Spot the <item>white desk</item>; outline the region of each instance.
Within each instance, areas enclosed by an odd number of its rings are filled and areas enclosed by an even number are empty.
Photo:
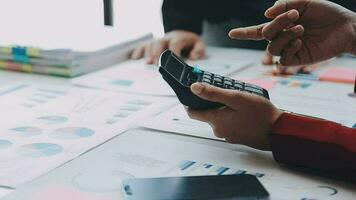
[[[20,82],[26,82],[42,84],[66,85],[71,85],[70,79],[40,75],[21,73],[16,72],[0,71],[0,82],[2,85]],[[257,74],[261,74],[266,69],[260,66],[263,66],[258,62],[263,54],[264,53],[260,51],[246,50],[230,50],[235,52],[229,55],[242,60],[256,62],[253,66],[239,73],[239,77],[248,78],[253,78],[251,72],[252,71]],[[209,140],[190,137],[171,135],[168,134],[164,137],[172,138],[195,143],[222,147],[227,148],[235,149],[237,147],[234,145],[227,145],[226,143],[213,141]],[[340,66],[352,66],[356,64],[355,60],[348,58],[341,58],[341,59],[334,61],[335,65]],[[11,190],[4,190],[0,188],[0,197],[7,194]]]
[[[40,84],[50,84],[54,85],[63,86],[67,85],[68,86],[72,85],[71,80],[72,79],[44,75],[32,74],[17,72],[0,70],[0,84],[3,85],[21,82],[24,82]],[[260,58],[263,54],[263,52],[257,51],[244,50],[236,56],[246,60],[254,61],[256,57]],[[178,137],[183,139],[183,140],[196,142],[203,143],[211,145],[216,143],[208,140],[204,140],[190,137]],[[0,188],[0,197],[7,195],[11,190]],[[263,70],[258,63],[255,68],[258,70]],[[222,143],[221,143],[221,145],[227,145]],[[173,137],[168,135],[167,137]],[[223,54],[220,56],[224,56]],[[232,50],[235,51],[237,50]]]

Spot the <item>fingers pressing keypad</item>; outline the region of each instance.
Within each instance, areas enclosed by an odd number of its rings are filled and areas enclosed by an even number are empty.
[[[236,80],[226,77],[221,76],[216,74],[213,74],[205,71],[202,77],[201,82],[207,83],[215,86],[218,87],[226,89],[232,89],[247,92],[261,96],[264,96],[264,93],[263,88],[250,84],[246,83]]]

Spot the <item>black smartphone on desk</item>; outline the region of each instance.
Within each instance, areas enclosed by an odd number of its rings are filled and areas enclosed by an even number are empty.
[[[126,200],[265,200],[269,199],[269,194],[255,176],[251,175],[224,175],[220,176],[204,176],[182,177],[152,178],[134,179],[130,179],[123,181],[123,191]]]
[[[225,77],[202,70],[197,67],[190,66],[181,59],[170,50],[165,50],[161,55],[159,62],[159,71],[165,81],[169,84],[176,94],[181,103],[184,105],[194,109],[208,109],[217,108],[223,106],[221,103],[213,102],[202,99],[191,92],[190,87],[193,83],[197,82],[201,82],[216,86],[221,88],[228,89],[236,90],[249,93],[263,97],[269,99],[269,95],[267,90],[258,86],[246,83],[226,77]]]

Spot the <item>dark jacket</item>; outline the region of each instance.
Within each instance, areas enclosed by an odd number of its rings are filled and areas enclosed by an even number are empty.
[[[275,0],[164,0],[162,8],[164,27],[166,32],[179,29],[184,30],[188,30],[200,34],[202,30],[202,23],[204,20],[215,23],[219,23],[225,21],[227,21],[232,18],[238,19],[246,22],[252,25],[268,21],[264,16],[264,12],[275,3]],[[356,11],[356,1],[352,0],[331,0],[353,11]]]
[[[195,0],[164,0],[162,8],[164,28],[166,33],[175,30],[186,30],[200,34],[204,31],[203,37],[207,44],[214,46],[234,47],[256,49],[263,49],[267,46],[267,41],[252,41],[232,40],[227,35],[230,30],[237,27],[245,26],[249,26],[262,23],[267,21],[264,15],[265,10],[272,6],[276,0]],[[351,10],[356,11],[356,0],[332,0],[335,2]]]

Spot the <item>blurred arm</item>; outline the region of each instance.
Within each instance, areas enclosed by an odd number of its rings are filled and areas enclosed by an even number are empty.
[[[356,182],[356,129],[349,128],[333,122],[284,113],[276,122],[270,134],[270,142],[273,155],[277,162],[296,166],[305,167],[317,170],[327,174],[339,177]]]
[[[162,8],[163,20],[164,28],[165,32],[169,32],[175,30],[181,30],[190,31],[201,35],[202,29],[202,19],[199,13],[199,9],[197,9],[197,3],[194,3],[194,1],[182,0],[164,0]],[[202,7],[199,8],[202,9]]]

